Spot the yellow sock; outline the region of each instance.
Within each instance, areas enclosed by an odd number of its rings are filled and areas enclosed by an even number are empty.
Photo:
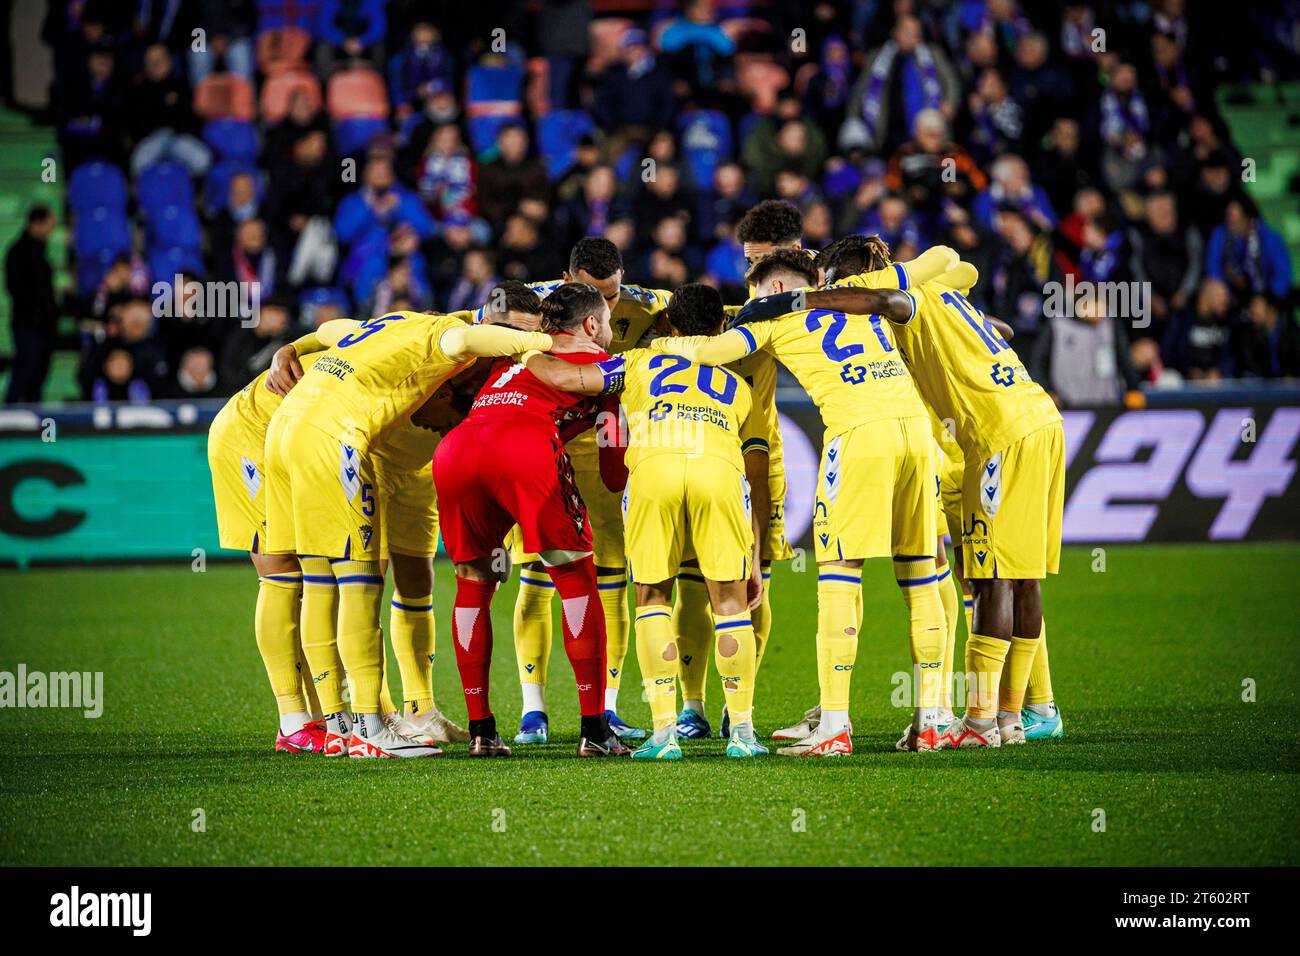
[[[345,709],[342,696],[343,665],[338,652],[337,631],[338,592],[328,559],[321,557],[300,557],[299,561],[304,573],[304,587],[301,608],[301,639],[302,647],[322,710],[326,715],[340,712]]]
[[[756,664],[755,632],[749,610],[747,610],[735,615],[715,615],[715,660],[723,687],[727,710],[732,726],[749,722],[752,718]]]
[[[520,683],[537,685],[546,686],[552,637],[552,599],[556,592],[553,584],[543,570],[535,572],[521,567],[519,587],[514,610],[514,642]]]
[[[1008,641],[972,633],[967,640],[965,657],[967,692],[967,716],[979,719],[992,719],[996,717],[1001,673],[1011,645]]]
[[[382,634],[381,637],[380,672],[381,680],[380,685],[379,708],[379,714],[399,713],[400,709],[392,696],[390,681],[391,668],[388,663],[386,650],[382,646]]]
[[[756,649],[755,653],[756,661],[756,676],[761,664],[771,630],[772,623],[771,600],[771,583],[772,575],[770,562],[763,562],[761,570],[763,581],[763,589],[760,606],[751,613],[755,635]]]
[[[963,593],[963,611],[967,637],[974,633],[973,628],[973,617],[974,599],[972,595]]]
[[[916,706],[923,708],[936,708],[940,706],[942,695],[942,672],[946,633],[943,606],[939,590],[935,559],[927,556],[896,556],[893,560],[894,573],[909,612],[909,639],[914,672],[918,684]]]
[[[833,566],[818,573],[818,615],[817,648],[821,706],[823,710],[848,711],[852,671],[855,663],[861,622],[861,571]]]
[[[314,720],[323,717],[325,713],[321,708],[320,701],[316,691],[315,685],[312,679],[310,666],[307,662],[300,643],[299,642],[297,667],[300,678],[300,684],[308,712]]]
[[[395,593],[391,601],[390,634],[401,678],[402,696],[408,713],[418,714],[433,708],[432,670],[435,647],[435,624],[431,594],[419,597],[411,597]]]
[[[941,706],[949,711],[953,710],[952,677],[955,658],[957,630],[959,625],[958,614],[958,596],[951,574],[951,565],[947,565],[939,575],[938,585],[946,623],[946,635],[941,675]]]
[[[298,666],[298,616],[302,575],[297,571],[261,576],[255,612],[255,637],[280,714],[307,713]]]
[[[706,586],[698,571],[681,570],[677,577],[677,591],[672,620],[678,651],[682,700],[706,700],[709,642],[713,633],[713,620]]]
[[[383,683],[385,653],[380,625],[380,613],[384,587],[384,582],[378,561],[354,561],[345,559],[331,562],[330,567],[339,588],[338,648],[348,679],[353,713],[378,714],[386,711],[381,710],[381,687]],[[388,707],[393,707],[391,697],[383,703]]]
[[[678,671],[678,655],[673,633],[671,609],[666,605],[651,605],[637,608],[635,624],[636,650],[646,695],[651,711],[654,729],[660,731],[673,727],[676,721],[676,679]]]
[[[1030,673],[1025,696],[1025,704],[1036,705],[1052,703],[1054,699],[1050,673],[1049,658],[1046,637],[1046,628],[1044,619]]]
[[[604,609],[606,632],[606,683],[605,706],[607,710],[617,710],[616,704],[621,681],[624,660],[628,649],[630,625],[626,591],[627,579],[626,571],[607,574],[598,574],[597,585],[601,603]]]
[[[1003,669],[999,689],[999,711],[1018,714],[1022,710],[1030,671],[1038,649],[1038,638],[1025,638],[1013,636]]]

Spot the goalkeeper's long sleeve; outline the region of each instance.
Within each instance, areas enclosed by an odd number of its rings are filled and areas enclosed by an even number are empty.
[[[517,355],[531,350],[548,351],[554,346],[550,335],[538,332],[526,332],[503,327],[484,324],[451,328],[443,333],[439,342],[440,347],[448,358],[457,361],[472,357],[495,357]]]

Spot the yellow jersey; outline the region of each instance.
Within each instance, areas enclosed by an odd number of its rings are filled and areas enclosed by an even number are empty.
[[[627,420],[628,446],[626,462],[630,472],[646,459],[665,454],[696,456],[706,455],[722,458],[744,473],[743,455],[748,450],[767,449],[770,440],[765,418],[756,410],[749,386],[736,374],[725,368],[700,365],[682,357],[639,347],[600,364],[606,374],[622,375],[622,403]]]
[[[362,445],[375,442],[388,430],[411,415],[445,380],[468,366],[474,359],[453,360],[442,351],[440,340],[449,329],[466,327],[458,317],[410,312],[396,312],[369,319],[339,340],[337,345],[318,355],[280,406],[279,414],[309,417],[314,427],[350,436],[349,444]]]
[[[936,280],[922,284],[909,292],[916,304],[913,317],[906,323],[894,325],[900,351],[923,397],[941,423],[952,422],[952,433],[965,459],[982,461],[1038,428],[1063,420],[1052,399],[1029,375],[1013,348],[961,291]]]

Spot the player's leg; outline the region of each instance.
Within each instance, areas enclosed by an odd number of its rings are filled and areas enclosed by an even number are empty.
[[[491,617],[491,601],[500,581],[500,574],[493,567],[491,556],[482,557],[456,562],[457,591],[454,604],[452,628],[455,651],[469,718],[470,755],[482,757],[509,756],[511,752],[499,735],[490,702],[490,669],[493,645],[493,631]]]
[[[686,475],[684,460],[676,455],[661,455],[640,463],[630,476],[623,498],[626,556],[636,589],[635,640],[645,695],[650,706],[653,728],[649,739],[632,754],[637,759],[680,759],[682,753],[677,742],[676,687],[681,657],[670,604],[672,585],[680,570],[685,541],[685,497]],[[695,651],[704,657],[706,648]]]
[[[519,731],[513,739],[516,744],[547,743],[549,727],[545,697],[552,644],[552,609],[555,587],[539,560],[531,560],[520,564],[519,584],[514,611],[514,641],[523,705]]]
[[[633,752],[632,757],[639,760],[680,760],[683,753],[677,741],[676,714],[676,686],[680,657],[672,614],[669,606],[673,583],[672,578],[657,582],[636,584],[635,645],[646,698],[651,710],[652,730],[646,742]]]
[[[937,537],[937,505],[933,441],[922,419],[900,420],[898,431],[903,441],[896,462],[895,479],[892,491],[891,544],[895,578],[909,611],[909,644],[913,669],[914,710],[912,722],[899,749],[926,751],[937,749],[941,727],[942,673],[947,630],[940,588],[935,548]]]
[[[747,758],[767,754],[768,750],[758,740],[753,727],[753,704],[758,663],[755,630],[746,590],[747,579],[722,581],[707,580],[714,622],[716,666],[723,686],[726,711],[730,719],[725,754],[733,758]]]
[[[408,555],[390,547],[390,564],[393,572],[394,594],[391,601],[390,634],[401,678],[404,707],[399,722],[399,731],[408,735],[427,738],[434,742],[468,742],[469,734],[444,715],[437,706],[432,683],[436,646],[433,598],[434,575],[432,557],[427,555]]]
[[[956,640],[959,623],[959,606],[958,591],[953,579],[953,565],[949,562],[946,550],[944,536],[940,534],[936,543],[936,564],[939,592],[944,614],[946,629],[940,688],[940,726],[947,726],[954,718],[952,707],[952,677],[956,648]]]
[[[714,625],[715,662],[723,688],[725,711],[730,717],[725,755],[734,758],[748,758],[768,753],[758,741],[753,728],[753,705],[757,661],[755,631],[749,604],[748,584],[762,572],[755,564],[759,552],[755,544],[749,484],[744,475],[720,458],[687,459],[685,490],[687,523],[700,569],[706,580]]]
[[[686,739],[699,739],[709,736],[711,730],[705,712],[706,688],[708,674],[709,644],[713,631],[713,621],[705,581],[695,560],[684,561],[676,579],[676,596],[672,613],[672,623],[678,654],[681,690],[683,704],[676,723],[677,734]]]
[[[300,631],[303,654],[326,721],[325,756],[346,756],[351,735],[353,718],[342,698],[344,668],[338,651],[337,636],[338,592],[328,559],[320,556],[300,556],[298,560],[303,572],[303,594],[300,612]]]
[[[596,566],[597,584],[605,619],[606,635],[604,704],[610,725],[622,740],[639,740],[646,736],[645,731],[628,724],[618,716],[618,700],[625,658],[628,650],[630,629],[623,522],[621,511],[621,494],[610,492],[604,485],[598,471],[575,471],[576,483],[586,505],[592,529],[593,557]]]
[[[302,572],[292,555],[267,555],[251,552],[250,557],[259,575],[259,588],[255,616],[255,633],[258,647],[277,703],[280,724],[274,749],[285,752],[321,752],[324,748],[325,727],[313,721],[302,688],[302,674],[299,668],[299,608],[302,586]]]
[[[1027,740],[1055,738],[1063,736],[1063,721],[1054,700],[1049,661],[1045,620],[1044,620],[1028,681],[1021,718]]]
[[[490,669],[493,641],[491,602],[499,582],[504,579],[504,567],[493,559],[513,522],[487,485],[493,476],[479,467],[478,454],[483,444],[478,429],[459,427],[443,438],[433,456],[433,475],[440,507],[443,541],[456,569],[456,590],[452,621],[453,644],[469,719],[469,755],[478,757],[509,756],[511,752],[498,733],[490,702]]]

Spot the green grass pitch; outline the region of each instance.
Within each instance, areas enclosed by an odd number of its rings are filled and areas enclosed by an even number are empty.
[[[1296,730],[1300,657],[1293,573],[1300,545],[1108,548],[1101,574],[1090,549],[1067,549],[1061,576],[1048,582],[1045,597],[1056,691],[1067,723],[1064,739],[998,751],[912,755],[891,750],[910,713],[890,705],[891,675],[907,668],[905,611],[885,562],[871,562],[864,576],[865,622],[854,684],[855,756],[836,760],[725,760],[719,740],[691,743],[680,765],[576,759],[576,690],[558,642],[551,662],[552,743],[500,761],[471,761],[459,744],[434,761],[337,761],[272,753],[274,709],[250,631],[255,581],[247,565],[78,569],[0,572],[0,669],[104,671],[105,711],[98,720],[65,710],[0,710],[0,864],[294,865],[980,864],[1217,865],[1300,863],[1300,742]],[[759,682],[758,723],[764,733],[790,720],[815,701],[815,573],[781,567],[775,577],[775,628]],[[520,710],[509,630],[513,582],[497,598],[494,700],[504,734],[514,731]],[[464,714],[449,636],[450,568],[440,563],[436,599],[439,637],[436,687],[442,707],[461,720]],[[647,722],[634,655],[629,653],[621,710],[632,722]],[[710,686],[709,716],[716,722],[722,691]],[[1256,681],[1256,702],[1242,701],[1245,679]],[[1096,810],[1105,811],[1105,831],[1095,831]],[[207,829],[191,827],[201,808]]]

